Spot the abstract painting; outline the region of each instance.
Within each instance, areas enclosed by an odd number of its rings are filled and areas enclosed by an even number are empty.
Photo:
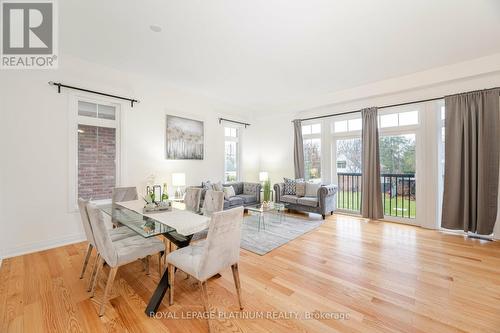
[[[166,158],[172,160],[203,160],[204,156],[204,122],[170,115],[166,115]]]

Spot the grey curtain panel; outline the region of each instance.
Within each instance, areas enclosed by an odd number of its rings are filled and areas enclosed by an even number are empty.
[[[304,163],[304,155],[303,142],[302,133],[301,120],[293,120],[294,130],[294,159],[295,179],[304,178],[305,174]]]
[[[377,117],[378,109],[375,107],[361,110],[362,120],[362,190],[361,211],[362,217],[366,218],[377,219],[383,218],[382,197],[381,193],[380,172],[379,139]]]
[[[492,234],[497,214],[499,169],[499,143],[500,139],[499,116],[499,89],[467,93],[445,97],[446,116],[445,121],[445,170],[442,215],[442,227],[449,229],[460,229],[484,235]]]

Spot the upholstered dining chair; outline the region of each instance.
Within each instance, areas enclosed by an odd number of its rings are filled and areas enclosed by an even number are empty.
[[[85,257],[83,265],[80,276],[80,279],[82,279],[84,275],[93,249],[97,251],[96,244],[93,233],[88,214],[87,209],[88,200],[83,199],[79,197],[78,203],[81,220],[88,243],[87,251]],[[137,235],[138,234],[126,227],[119,227],[111,230],[108,230],[111,240],[114,241],[120,240],[129,237]],[[99,259],[99,253],[97,252],[96,260],[94,263],[92,270],[89,284],[88,289],[90,291],[92,280],[96,266],[97,262]]]
[[[200,204],[202,189],[193,187],[189,187],[186,189],[186,193],[184,198],[184,202],[186,209],[192,212],[198,213]]]
[[[149,256],[156,254],[160,257],[165,248],[164,243],[155,237],[149,238],[144,238],[139,235],[122,239],[114,242],[112,241],[103,221],[102,213],[94,203],[87,204],[87,210],[91,224],[96,245],[100,255],[94,280],[92,286],[91,297],[95,296],[95,291],[100,272],[104,263],[108,265],[110,269],[102,301],[100,305],[99,316],[104,315],[107,298],[111,290],[118,268],[141,258],[149,258]]]
[[[170,287],[169,294],[169,302],[172,306],[174,298],[174,274],[175,268],[179,269],[198,280],[205,309],[205,311],[209,311],[207,287],[207,280],[213,276],[221,272],[231,266],[240,308],[242,310],[241,290],[238,267],[241,237],[241,226],[243,219],[243,207],[238,207],[226,211],[216,212],[212,214],[207,237],[206,239],[175,251],[167,255],[168,270]]]
[[[205,198],[203,203],[202,212],[204,216],[211,217],[213,213],[223,211],[224,205],[224,192],[220,191],[207,190],[205,196]],[[208,228],[204,230],[193,235],[192,241],[196,241],[201,240],[206,238],[208,233]]]
[[[112,193],[112,207],[114,207],[117,202],[129,201],[136,200],[138,199],[138,195],[137,188],[135,187],[116,187],[118,188],[113,188]],[[114,227],[120,226],[121,225],[112,215],[112,218],[111,222],[113,223]]]
[[[184,199],[185,209],[192,212],[197,214],[199,213],[199,209],[201,197],[202,189],[193,187],[187,187]],[[185,243],[189,243],[190,239],[185,236],[181,235],[176,232],[171,232],[165,235],[165,244],[167,252],[168,253],[172,251],[179,245]]]

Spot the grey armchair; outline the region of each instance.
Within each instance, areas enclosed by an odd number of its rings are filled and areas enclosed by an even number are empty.
[[[279,203],[284,203],[289,209],[314,213],[321,214],[324,220],[327,214],[332,214],[336,209],[336,204],[337,186],[333,184],[327,185],[321,185],[318,190],[316,196],[305,196],[301,197],[296,195],[284,195],[284,183],[279,183],[274,185],[275,195],[275,201]]]

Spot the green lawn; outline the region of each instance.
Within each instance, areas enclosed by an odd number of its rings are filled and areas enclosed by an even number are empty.
[[[409,202],[407,197],[403,198],[399,197],[398,196],[396,204],[396,199],[394,196],[392,199],[386,194],[383,198],[384,201],[383,204],[385,208],[383,213],[388,216],[395,216],[408,218],[408,208],[409,210],[410,218],[416,218],[416,201],[412,198]],[[343,191],[339,191],[337,195],[337,208],[346,210],[350,210],[360,212],[361,192]]]

